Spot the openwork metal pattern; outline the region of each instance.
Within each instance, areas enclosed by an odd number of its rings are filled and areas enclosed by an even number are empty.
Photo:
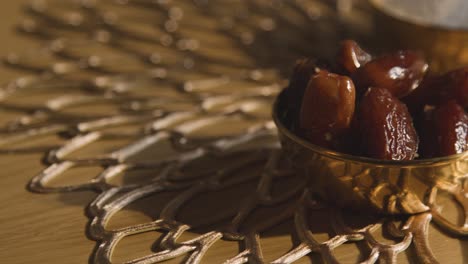
[[[114,263],[113,256],[120,241],[130,236],[156,231],[162,234],[151,254],[125,261],[128,263],[156,263],[184,256],[185,263],[200,263],[207,252],[222,240],[240,244],[238,253],[225,258],[225,263],[288,263],[319,258],[328,263],[339,263],[337,250],[357,244],[359,249],[357,260],[366,263],[394,263],[410,246],[414,253],[410,255],[423,263],[438,263],[429,245],[429,227],[433,222],[453,234],[467,236],[468,199],[466,194],[467,182],[455,191],[438,185],[430,193],[431,211],[419,215],[387,218],[362,216],[323,205],[308,188],[307,181],[292,173],[280,149],[270,112],[273,99],[285,85],[285,77],[294,59],[303,56],[330,57],[338,39],[345,35],[363,36],[368,9],[365,5],[357,5],[357,16],[349,16],[345,2],[303,0],[287,1],[245,0],[207,1],[136,0],[56,1],[35,1],[27,8],[28,18],[19,27],[19,31],[40,41],[41,47],[21,54],[11,54],[4,59],[5,65],[29,72],[2,89],[0,108],[13,116],[1,126],[0,151],[10,153],[45,152],[46,168],[32,179],[29,185],[31,191],[44,193],[94,190],[99,194],[87,210],[90,218],[89,236],[98,243],[91,259],[96,263]],[[162,194],[171,194],[159,208],[149,208],[152,221],[115,228],[108,227],[113,217],[134,204]],[[290,223],[284,234],[291,236],[292,247],[274,256],[264,256],[261,244],[262,238],[283,223]],[[448,193],[462,209],[464,223],[451,223],[436,204],[437,192]],[[80,183],[57,185],[69,171],[93,167],[97,174]],[[182,216],[187,207],[194,219]],[[380,232],[384,233],[390,242],[381,239]],[[194,236],[190,239],[182,238],[188,233]],[[193,203],[204,196],[197,207]]]

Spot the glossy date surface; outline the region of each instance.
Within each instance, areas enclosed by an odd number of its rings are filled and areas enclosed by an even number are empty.
[[[360,137],[361,150],[364,155],[368,157],[386,160],[411,160],[416,157],[418,148],[418,136],[413,124],[412,118],[408,111],[406,106],[390,93],[387,89],[381,88],[370,88],[366,93],[363,98],[360,106],[358,118]]]

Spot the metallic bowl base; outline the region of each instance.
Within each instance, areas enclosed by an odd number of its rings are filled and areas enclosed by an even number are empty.
[[[308,142],[294,134],[287,126],[287,107],[284,103],[286,89],[278,96],[273,109],[273,118],[279,130],[279,135],[283,150],[296,172],[304,176],[310,182],[309,187],[324,199],[341,207],[359,210],[369,210],[387,214],[416,214],[430,210],[432,192],[435,187],[449,191],[459,189],[462,183],[468,176],[468,153],[433,159],[406,161],[386,161],[354,156],[323,149]]]

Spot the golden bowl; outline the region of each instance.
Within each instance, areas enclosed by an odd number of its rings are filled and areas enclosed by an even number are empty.
[[[374,10],[375,18],[375,42],[382,50],[393,50],[397,47],[403,49],[415,49],[423,51],[430,62],[431,70],[437,72],[442,72],[459,67],[468,65],[468,30],[461,28],[457,28],[419,21],[411,21],[406,17],[391,14],[383,8],[385,0],[370,0]]]
[[[468,177],[468,152],[460,154],[438,158],[407,161],[392,161],[373,159],[345,154],[322,148],[306,141],[293,133],[288,126],[289,121],[285,115],[286,111],[285,96],[286,88],[277,97],[273,107],[273,119],[278,129],[282,148],[286,157],[296,172],[303,176],[309,181],[311,190],[329,202],[345,208],[363,210],[370,210],[386,214],[415,214],[430,210],[431,200],[431,194],[435,188],[447,190],[453,190],[460,187],[464,179]]]

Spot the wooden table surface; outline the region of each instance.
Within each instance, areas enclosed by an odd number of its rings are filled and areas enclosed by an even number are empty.
[[[0,194],[0,235],[0,258],[2,263],[87,263],[95,243],[87,239],[85,233],[85,227],[88,220],[84,213],[84,208],[95,197],[95,193],[85,192],[67,195],[61,194],[41,195],[32,193],[26,190],[26,185],[30,179],[44,168],[40,161],[43,154],[34,154],[16,155],[0,154],[0,185],[3,190]],[[0,2],[0,33],[1,39],[0,54],[5,55],[12,51],[23,52],[32,47],[31,39],[17,35],[14,29],[23,16],[22,7],[30,1],[20,0]],[[19,74],[3,67],[0,71],[0,79],[3,84]]]
[[[85,213],[86,206],[96,197],[96,193],[84,191],[80,192],[60,194],[40,194],[29,192],[26,188],[28,181],[45,167],[41,162],[42,153],[22,154],[8,154],[2,153],[0,157],[0,225],[0,263],[87,263],[95,246],[95,242],[87,238],[85,231],[88,219]],[[14,32],[13,28],[20,20],[23,15],[21,6],[28,1],[20,0],[9,0],[0,2],[0,34],[1,38],[0,51],[1,56],[11,51],[23,52],[32,47],[31,40],[20,36]],[[453,264],[468,263],[468,242],[464,240],[458,240],[446,237],[436,230],[433,232],[432,247],[442,263],[449,263]],[[116,256],[117,260],[149,251],[154,237],[150,237],[126,241]],[[222,242],[217,244],[206,257],[203,263],[218,263],[237,252],[237,248]],[[278,234],[269,236],[262,242],[265,254],[276,255],[277,251],[285,249],[289,235]],[[19,74],[9,69],[2,68],[0,72],[0,80],[3,84]],[[341,249],[336,253],[344,263],[353,263],[357,259],[349,252]],[[148,217],[135,212],[127,214],[127,218],[121,218],[123,222],[138,219],[144,219]],[[304,263],[308,262],[321,263],[316,258],[304,259]],[[7,118],[6,113],[0,113],[0,121]],[[407,257],[401,257],[401,263],[408,263]]]

